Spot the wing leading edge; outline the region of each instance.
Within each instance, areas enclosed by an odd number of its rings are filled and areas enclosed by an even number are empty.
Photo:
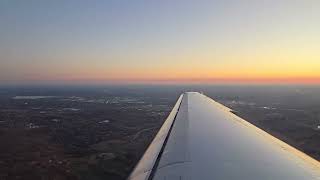
[[[189,92],[181,95],[172,111],[142,158],[128,179],[131,180],[148,180],[152,179],[159,180],[185,180],[206,179],[229,180],[248,180],[252,179],[267,180],[320,180],[320,163],[303,153],[251,124],[230,112],[230,109],[199,93],[193,92]]]

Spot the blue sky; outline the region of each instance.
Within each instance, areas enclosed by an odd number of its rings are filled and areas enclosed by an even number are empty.
[[[0,5],[0,68],[0,82],[7,83],[78,80],[83,82],[93,80],[101,81],[122,80],[157,79],[162,79],[222,78],[235,77],[249,70],[253,70],[253,74],[247,74],[246,77],[263,77],[290,76],[319,76],[315,72],[320,70],[320,64],[316,62],[319,57],[320,8],[320,2],[315,0],[302,1],[288,0],[272,0],[268,1],[256,0],[207,0],[193,1],[189,0],[133,1],[110,0],[106,1],[80,1],[1,0]],[[280,73],[286,67],[288,72]],[[260,66],[268,67],[256,70]],[[302,71],[297,70],[300,65]],[[235,72],[238,67],[240,72]]]

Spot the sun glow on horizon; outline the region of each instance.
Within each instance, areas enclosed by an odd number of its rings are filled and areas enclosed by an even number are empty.
[[[23,2],[0,2],[0,11],[4,14],[0,18],[1,27],[6,27],[0,30],[0,84],[21,83],[48,83],[52,82],[69,83],[209,83],[297,83],[320,84],[320,7],[320,1],[306,1],[274,0],[265,2],[257,1],[227,1],[217,0],[209,1],[205,0],[197,1],[187,0],[182,2],[163,1],[147,2],[140,1],[123,3],[115,2],[99,2],[99,6],[88,3],[54,2],[44,2],[35,4]]]

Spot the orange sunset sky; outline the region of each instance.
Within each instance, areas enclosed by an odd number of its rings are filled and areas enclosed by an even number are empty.
[[[0,84],[41,83],[123,83],[301,83],[320,84],[320,1],[314,0],[301,1],[293,0],[248,1],[244,0],[213,0],[141,1],[0,1]]]

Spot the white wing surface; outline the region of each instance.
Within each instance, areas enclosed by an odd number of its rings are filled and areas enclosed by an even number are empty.
[[[230,109],[220,104],[206,96],[196,92],[188,92],[181,95],[169,116],[142,158],[128,179],[131,180],[233,180],[320,180],[320,163],[303,153],[251,124],[230,112]]]

